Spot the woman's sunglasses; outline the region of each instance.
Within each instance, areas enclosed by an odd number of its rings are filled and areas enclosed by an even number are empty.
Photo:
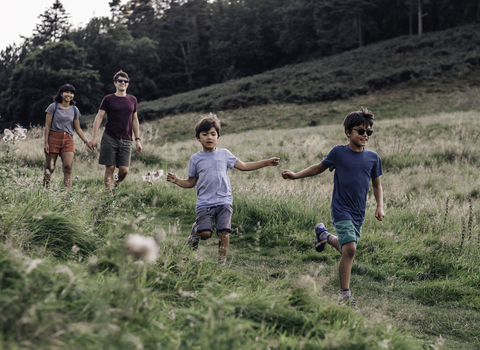
[[[129,80],[125,79],[117,79],[115,80],[119,83],[123,83],[128,84],[129,82]]]
[[[352,130],[356,130],[357,131],[359,135],[364,135],[365,131],[367,134],[367,136],[371,136],[373,134],[374,130],[370,129],[356,128],[352,128]]]

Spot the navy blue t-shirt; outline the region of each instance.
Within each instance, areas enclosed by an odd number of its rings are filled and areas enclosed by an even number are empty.
[[[326,157],[321,163],[329,167],[330,172],[335,169],[334,180],[334,187],[332,196],[331,209],[332,221],[337,222],[343,220],[350,220],[356,225],[362,225],[365,217],[367,195],[371,178],[376,178],[382,175],[382,169],[381,160],[378,154],[365,148],[360,152],[353,151],[346,145],[340,145],[332,148]]]

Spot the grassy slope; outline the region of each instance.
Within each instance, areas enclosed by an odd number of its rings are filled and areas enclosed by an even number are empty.
[[[471,68],[480,65],[480,25],[472,25],[434,33],[411,37],[401,37],[361,48],[338,55],[310,62],[288,66],[258,75],[224,83],[154,101],[142,103],[139,112],[140,119],[150,120],[173,114],[202,111],[211,112],[265,104],[273,102],[280,103],[305,103],[337,100],[365,94],[401,83],[415,81],[433,81],[468,74]]]

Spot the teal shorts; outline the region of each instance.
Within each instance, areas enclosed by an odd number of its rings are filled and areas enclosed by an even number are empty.
[[[333,223],[333,224],[337,237],[340,247],[347,243],[354,241],[357,245],[361,235],[361,230],[362,226],[353,225],[355,224],[350,220],[343,220]]]

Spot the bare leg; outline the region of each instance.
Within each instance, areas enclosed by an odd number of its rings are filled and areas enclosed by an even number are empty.
[[[61,152],[62,163],[64,175],[64,184],[66,188],[71,189],[72,187],[72,172],[74,156],[74,152],[63,152],[62,154]]]
[[[342,250],[338,241],[337,237],[333,235],[330,235],[328,238],[328,243],[334,247],[340,254],[342,254]]]
[[[48,153],[50,154],[46,154],[46,161],[44,175],[43,182],[43,186],[48,188],[50,183],[51,177],[52,174],[55,169],[56,162],[58,155],[58,153]]]
[[[226,259],[227,254],[229,246],[229,232],[227,231],[220,231],[222,232],[218,232],[219,240],[219,258],[223,260]]]
[[[203,240],[206,240],[210,238],[211,238],[212,232],[210,231],[204,231],[196,234]]]
[[[128,173],[130,167],[120,166],[119,165],[118,178],[119,179],[115,180],[115,188],[124,180]]]
[[[342,253],[339,265],[339,269],[340,287],[342,289],[349,289],[349,286],[351,274],[351,270],[354,258],[356,251],[356,242],[352,241],[347,243],[342,246]]]
[[[105,169],[104,182],[106,189],[110,192],[114,183],[114,177],[113,179],[115,169],[115,165],[108,165],[104,167],[106,168]]]

